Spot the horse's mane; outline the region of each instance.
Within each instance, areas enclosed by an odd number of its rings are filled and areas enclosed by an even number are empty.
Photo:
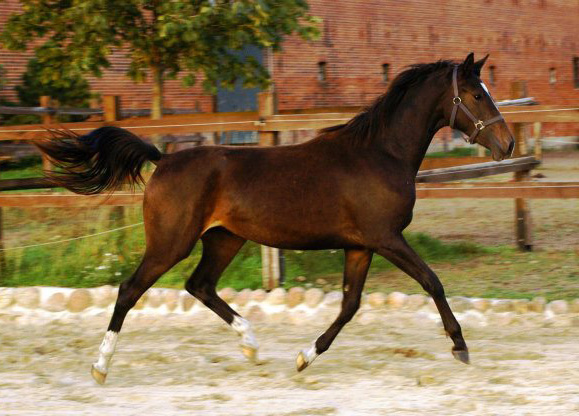
[[[379,131],[389,124],[396,109],[405,95],[409,90],[418,86],[431,74],[444,68],[449,68],[456,63],[452,61],[446,60],[441,60],[433,63],[412,65],[407,69],[398,75],[392,82],[386,93],[380,96],[369,106],[363,110],[347,123],[322,129],[319,136],[334,132],[336,133],[347,134],[354,140],[359,143],[365,143],[375,137]]]

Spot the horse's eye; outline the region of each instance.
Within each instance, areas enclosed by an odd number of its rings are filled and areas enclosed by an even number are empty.
[[[477,100],[479,100],[483,97],[482,96],[481,94],[477,94],[473,97]]]

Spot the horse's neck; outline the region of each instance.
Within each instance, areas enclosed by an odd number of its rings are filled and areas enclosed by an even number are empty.
[[[408,168],[410,173],[415,176],[435,133],[445,125],[442,108],[440,101],[444,92],[442,87],[427,82],[422,88],[409,92],[396,109],[389,126],[384,133],[383,137],[376,138],[378,146],[391,157]]]

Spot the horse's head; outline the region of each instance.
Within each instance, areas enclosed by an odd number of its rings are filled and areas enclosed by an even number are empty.
[[[454,67],[452,77],[452,86],[444,97],[445,103],[445,111],[449,120],[450,127],[455,128],[469,136],[471,143],[478,143],[491,151],[493,159],[498,161],[509,157],[514,149],[515,141],[488,90],[480,78],[481,70],[488,56],[476,62],[474,60],[474,54],[470,53],[466,58],[463,63]]]

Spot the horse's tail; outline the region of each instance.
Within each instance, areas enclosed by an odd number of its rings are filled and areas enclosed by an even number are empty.
[[[145,142],[130,132],[121,128],[109,126],[99,128],[84,136],[80,136],[70,131],[51,131],[52,138],[34,143],[50,160],[54,165],[56,169],[44,173],[51,181],[76,193],[85,195],[96,194],[105,191],[113,191],[125,183],[133,186],[144,181],[140,171],[147,161],[157,162],[162,158],[161,152],[154,146]]]

